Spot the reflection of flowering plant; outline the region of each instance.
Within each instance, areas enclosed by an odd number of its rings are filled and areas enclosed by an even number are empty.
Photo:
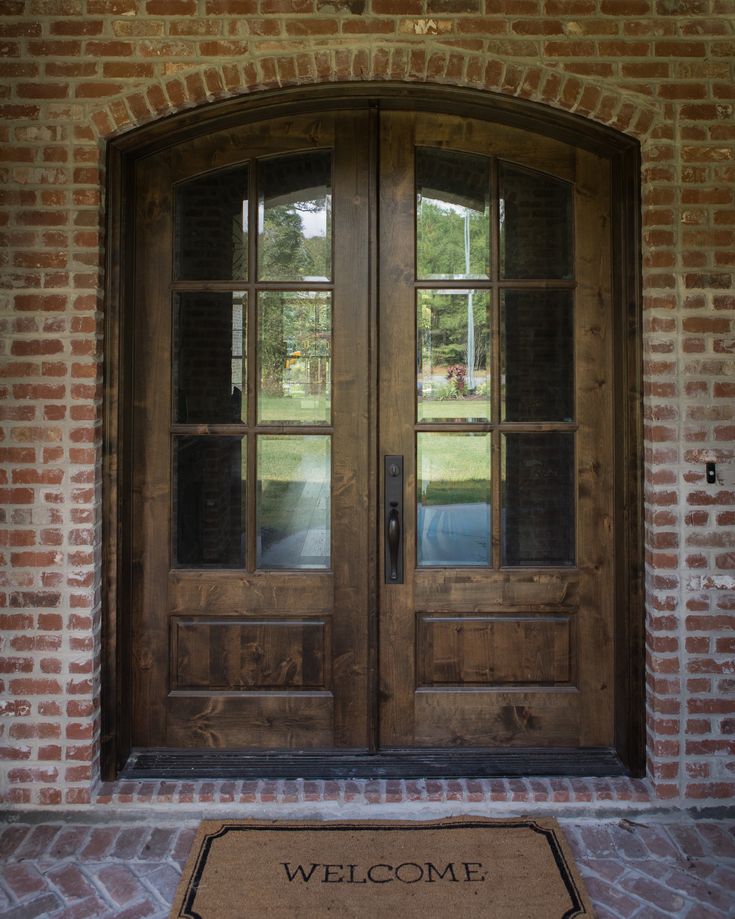
[[[450,365],[447,371],[447,378],[452,386],[460,393],[464,392],[465,387],[466,369],[465,365],[461,364]]]

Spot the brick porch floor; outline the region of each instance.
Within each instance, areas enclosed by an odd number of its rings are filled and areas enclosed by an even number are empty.
[[[166,917],[199,817],[341,817],[434,819],[462,812],[494,817],[514,812],[553,814],[561,822],[600,917],[686,917],[690,919],[735,918],[735,820],[724,810],[702,816],[680,811],[658,812],[648,803],[631,804],[627,792],[628,810],[601,816],[579,816],[574,813],[576,795],[570,806],[565,783],[555,787],[561,802],[555,802],[554,786],[536,792],[546,806],[522,797],[531,787],[525,783],[516,791],[521,804],[513,805],[512,781],[506,786],[465,786],[461,798],[453,783],[337,783],[337,792],[329,802],[323,783],[290,782],[264,783],[131,783],[101,790],[100,796],[111,803],[67,811],[18,811],[5,814],[5,824],[0,826],[0,915],[14,919],[106,917]],[[490,787],[503,788],[502,802],[490,799]],[[609,807],[617,808],[614,794]]]

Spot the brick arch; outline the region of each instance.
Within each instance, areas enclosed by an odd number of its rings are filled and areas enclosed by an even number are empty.
[[[429,51],[411,46],[396,45],[383,49],[347,48],[265,56],[241,62],[200,64],[188,71],[120,96],[92,115],[92,123],[100,139],[107,139],[162,117],[204,104],[264,90],[337,82],[392,81],[421,84],[439,84],[478,89],[540,103],[580,115],[641,140],[645,139],[660,114],[660,107],[644,96],[631,95],[604,83],[536,64],[500,59],[487,55],[452,49]]]

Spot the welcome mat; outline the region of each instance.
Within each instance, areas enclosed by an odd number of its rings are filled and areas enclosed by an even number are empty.
[[[465,919],[566,919],[595,916],[558,824],[553,820],[518,819],[492,820],[462,818],[436,822],[292,822],[210,821],[201,823],[171,913],[172,919],[295,919],[358,917],[373,919]]]

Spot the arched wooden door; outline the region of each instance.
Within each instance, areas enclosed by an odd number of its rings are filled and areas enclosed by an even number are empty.
[[[557,140],[470,117],[357,109],[256,121],[170,146],[139,161],[136,174],[132,545],[132,743],[135,748],[356,751],[534,748],[607,749],[614,743],[613,357],[611,323],[610,167],[606,159]]]

